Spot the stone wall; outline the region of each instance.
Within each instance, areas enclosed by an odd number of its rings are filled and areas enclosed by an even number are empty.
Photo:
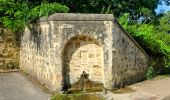
[[[79,80],[82,73],[84,71],[89,74],[89,79],[95,81],[95,82],[99,82],[102,80],[103,80],[104,73],[103,64],[104,64],[103,59],[103,48],[93,39],[86,36],[77,36],[79,37],[72,38],[67,44],[65,48],[64,47],[63,60],[63,65],[65,66],[63,70],[66,71],[67,78],[66,78],[65,82],[73,84],[77,82]],[[70,82],[67,81],[71,80],[70,81]]]
[[[19,64],[19,49],[16,43],[17,43],[16,41],[15,34],[10,31],[7,29],[1,26],[0,27],[0,69],[11,69],[18,68]]]
[[[113,87],[123,87],[130,84],[140,81],[144,80],[146,77],[145,78],[146,70],[148,65],[148,61],[149,57],[148,56],[145,52],[136,42],[119,24],[115,19],[113,22],[114,24],[113,29],[112,40],[113,38],[112,53],[113,56],[112,60],[113,66],[112,64],[113,74]]]
[[[89,74],[89,79],[93,81],[102,83],[106,89],[112,89],[116,87],[123,83],[131,83],[141,80],[137,78],[136,79],[136,75],[142,75],[141,78],[145,77],[144,73],[146,68],[148,58],[144,51],[138,45],[114,20],[113,16],[108,14],[60,14],[51,15],[48,19],[42,17],[37,23],[33,24],[31,30],[26,28],[25,32],[21,38],[20,61],[20,68],[34,77],[43,83],[49,88],[53,91],[57,90],[61,90],[62,87],[74,84],[80,77],[83,71]],[[133,62],[138,63],[133,67]],[[129,52],[134,52],[130,55]],[[130,60],[128,61],[125,60],[130,58]],[[135,70],[131,69],[135,67]]]

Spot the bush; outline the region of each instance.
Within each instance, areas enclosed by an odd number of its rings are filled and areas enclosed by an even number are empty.
[[[155,63],[153,66],[154,70],[156,69],[156,73],[161,73],[165,66],[169,67],[168,63],[170,63],[170,45],[168,44],[170,40],[170,38],[169,34],[165,33],[165,31],[160,32],[162,31],[159,28],[160,25],[157,26],[149,23],[146,23],[148,24],[139,22],[137,23],[131,23],[129,20],[129,14],[124,14],[120,19],[119,17],[119,21],[121,24],[132,36],[145,50]],[[148,69],[151,70],[153,69]]]
[[[152,79],[154,76],[154,70],[152,66],[151,65],[147,68],[146,77],[148,79]]]
[[[14,32],[22,32],[24,29],[26,24],[27,26],[30,22],[35,20],[39,18],[40,17],[44,16],[48,16],[54,13],[65,13],[69,11],[69,8],[67,6],[59,4],[60,3],[49,3],[47,2],[39,4],[41,5],[33,4],[33,5],[26,1],[6,0],[0,0],[0,24],[1,24]]]

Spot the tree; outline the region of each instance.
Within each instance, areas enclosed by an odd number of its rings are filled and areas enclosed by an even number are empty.
[[[69,8],[67,6],[59,4],[60,3],[54,3],[42,2],[41,4],[35,3],[35,5],[32,5],[32,3],[26,1],[18,0],[0,0],[0,23],[2,24],[9,29],[10,29],[15,32],[22,32],[24,29],[26,27],[24,26],[29,24],[29,22],[33,21],[40,17],[45,16],[47,16],[57,12],[59,13],[62,12],[68,12],[69,10]]]
[[[145,22],[151,21],[155,17],[156,13],[155,14],[155,9],[159,3],[160,5],[161,3],[161,1],[165,1],[168,2],[168,0],[49,0],[47,1],[51,3],[57,2],[66,5],[70,8],[70,12],[75,13],[112,13],[115,15],[113,16],[119,17],[123,15],[125,13],[129,13],[132,21],[137,21],[142,18],[144,21]],[[37,4],[41,4],[44,0],[24,0],[33,4],[33,5]]]
[[[157,30],[156,34],[158,38],[162,40],[166,43],[167,47],[169,47],[169,53],[170,51],[170,11],[168,11],[168,12],[163,14],[163,16],[159,19],[160,23],[157,27],[157,29],[156,32]],[[167,65],[170,69],[170,54],[168,54],[168,56],[166,60],[166,67]]]
[[[160,23],[160,25],[158,27],[158,31],[160,31],[167,34],[170,34],[170,11],[169,11],[165,13],[164,13],[162,17],[159,19]]]
[[[129,23],[129,15],[131,14],[126,13],[121,17],[120,16],[119,21],[121,24],[133,37],[145,50],[153,60],[154,64],[155,65],[152,65],[157,67],[153,67],[158,70],[158,71],[165,68],[165,66],[169,66],[170,69],[170,44],[169,46],[170,39],[170,35],[166,33],[169,31],[169,13],[166,14],[159,19],[160,23],[160,24],[156,26],[156,25],[149,23],[139,23],[133,24]]]
[[[44,2],[54,3],[57,2],[63,5],[69,6],[71,14],[72,13],[113,13],[115,17],[119,18],[120,17],[125,13],[129,13],[130,14],[129,18],[130,16],[129,20],[134,23],[135,21],[135,23],[141,21],[139,22],[148,23],[153,21],[157,18],[155,10],[157,6],[163,2],[164,2],[168,5],[170,2],[169,0],[13,0],[15,2],[25,2],[29,4],[29,6],[34,8],[35,7],[40,5]],[[11,0],[0,0],[6,2]]]

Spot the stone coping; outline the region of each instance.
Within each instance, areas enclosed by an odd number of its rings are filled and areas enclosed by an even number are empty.
[[[38,20],[38,22],[49,21],[113,21],[114,19],[113,15],[111,14],[87,14],[73,13],[56,13],[51,15],[47,18],[48,17],[43,17]]]

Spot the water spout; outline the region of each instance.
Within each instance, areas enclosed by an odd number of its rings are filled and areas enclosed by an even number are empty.
[[[80,80],[81,84],[80,82],[81,87],[81,91],[85,94],[85,81],[89,80],[88,79],[88,75],[89,76],[84,70],[81,75]]]

